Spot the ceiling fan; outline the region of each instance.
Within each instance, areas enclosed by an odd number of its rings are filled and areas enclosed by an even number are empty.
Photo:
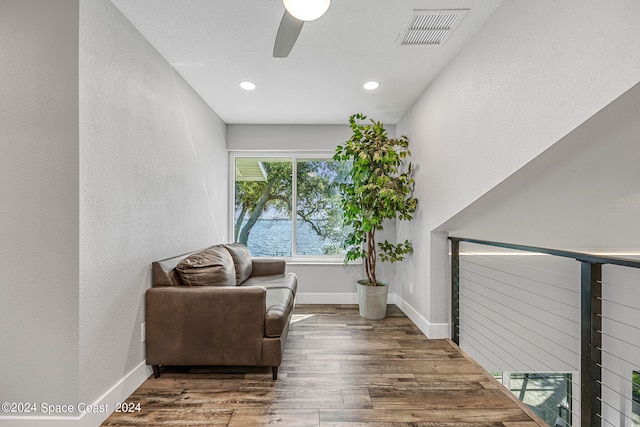
[[[273,53],[273,57],[280,58],[284,58],[288,56],[294,45],[301,31],[304,22],[315,20],[323,15],[329,7],[331,0],[283,0],[285,11],[276,36]]]

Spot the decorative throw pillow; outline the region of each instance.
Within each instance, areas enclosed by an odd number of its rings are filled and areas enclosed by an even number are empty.
[[[230,254],[235,265],[236,279],[236,284],[239,285],[248,278],[249,278],[252,272],[252,260],[251,255],[247,247],[239,243],[231,243],[224,245]]]
[[[199,252],[190,255],[179,262],[175,268],[184,286],[232,286],[236,285],[236,281],[234,263],[228,251],[222,245],[216,245]]]

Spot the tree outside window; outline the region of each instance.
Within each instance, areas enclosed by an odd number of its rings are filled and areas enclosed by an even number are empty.
[[[339,201],[338,184],[347,178],[349,164],[334,161],[330,158],[307,158],[292,156],[288,157],[234,157],[235,174],[234,191],[234,240],[246,245],[254,256],[344,256],[342,242],[346,231],[342,225],[342,214]],[[295,206],[295,222],[293,218],[292,206]]]

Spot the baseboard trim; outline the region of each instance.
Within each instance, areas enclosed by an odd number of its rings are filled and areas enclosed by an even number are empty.
[[[447,323],[431,323],[426,319],[414,308],[402,298],[396,294],[395,304],[404,312],[428,338],[437,339],[450,338],[450,325]]]
[[[449,323],[433,324],[429,322],[416,310],[408,303],[396,293],[390,293],[388,296],[388,303],[397,305],[399,309],[405,313],[427,337],[435,339],[446,338],[450,338],[450,327]],[[296,303],[301,304],[358,304],[358,293],[298,293],[296,297]]]
[[[73,426],[78,425],[81,416],[5,416],[0,416],[0,426],[5,426],[9,427],[13,426],[28,427],[46,427],[51,426],[56,427]]]
[[[122,378],[113,386],[99,398],[94,402],[87,402],[85,406],[89,406],[103,409],[103,412],[85,412],[79,415],[73,416],[0,416],[0,426],[41,427],[59,426],[62,427],[77,426],[82,427],[92,427],[99,425],[111,415],[115,409],[116,403],[120,403],[125,401],[151,374],[151,370],[144,361]]]
[[[102,405],[108,409],[108,413],[90,413],[86,412],[81,415],[79,426],[86,427],[91,427],[102,424],[115,409],[116,404],[124,402],[141,384],[148,379],[152,372],[150,367],[143,361],[120,380],[91,405],[100,406]]]

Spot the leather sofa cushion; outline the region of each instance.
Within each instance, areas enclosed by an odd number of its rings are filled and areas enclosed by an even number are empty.
[[[236,285],[239,285],[252,275],[252,260],[251,255],[247,247],[239,243],[231,243],[224,245],[232,257],[235,267]]]
[[[288,323],[294,306],[294,297],[293,293],[290,289],[282,288],[272,288],[266,290],[266,305],[265,328],[265,336],[270,337],[280,337]]]
[[[241,286],[261,286],[268,289],[277,288],[283,288],[291,290],[295,296],[297,292],[297,276],[292,273],[287,274],[280,274],[268,276],[255,276],[251,277],[244,282]]]
[[[179,262],[175,268],[184,286],[236,286],[236,281],[234,263],[230,253],[221,245],[216,245],[190,255]]]

